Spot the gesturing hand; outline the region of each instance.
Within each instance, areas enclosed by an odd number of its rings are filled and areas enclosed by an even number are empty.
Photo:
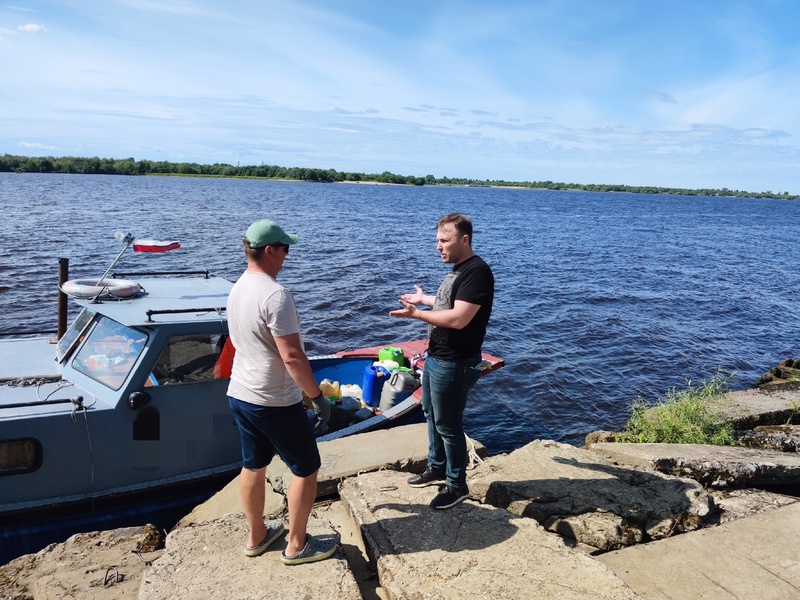
[[[415,318],[418,310],[415,304],[409,302],[404,299],[400,299],[400,304],[403,305],[403,308],[390,311],[389,315],[396,317]]]
[[[424,295],[423,288],[417,285],[414,285],[415,293],[411,294],[404,294],[401,296],[401,300],[414,305],[423,303]]]

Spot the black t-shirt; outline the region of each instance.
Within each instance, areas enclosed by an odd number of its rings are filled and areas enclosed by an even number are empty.
[[[480,353],[492,307],[494,292],[494,278],[490,268],[479,256],[475,255],[453,267],[439,288],[433,310],[453,309],[456,299],[480,306],[480,309],[467,326],[462,329],[453,329],[429,326],[430,341],[428,350],[430,356],[453,361],[469,358]]]

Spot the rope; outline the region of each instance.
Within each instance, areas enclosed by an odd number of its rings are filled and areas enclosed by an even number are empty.
[[[475,468],[480,464],[484,462],[482,458],[478,455],[476,447],[474,441],[464,434],[469,446],[471,446],[468,450],[468,455],[469,459],[467,467],[467,470],[471,470]]]
[[[93,448],[88,421],[88,417],[87,406],[83,404],[83,398],[79,396],[74,398],[71,398],[73,406],[71,413],[71,419],[73,423],[77,423],[77,418],[76,414],[78,411],[82,411],[84,416],[87,439],[89,447],[90,461],[90,494],[92,494],[94,487],[95,474],[94,469],[94,461]],[[89,406],[93,406],[95,402],[94,402]]]
[[[43,398],[40,397],[40,389],[42,384],[47,382],[42,381],[37,384],[37,389],[36,391],[37,395],[37,399],[41,401],[49,399],[53,394],[61,390],[62,388],[72,386],[73,384],[67,380],[61,379],[57,384],[54,390],[52,391]]]
[[[0,385],[8,387],[22,387],[39,386],[45,383],[53,383],[61,380],[61,375],[54,375],[50,376],[28,377],[6,378],[0,378]]]

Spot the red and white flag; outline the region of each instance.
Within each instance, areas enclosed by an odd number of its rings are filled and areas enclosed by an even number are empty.
[[[133,242],[133,248],[135,252],[161,253],[180,248],[180,243],[177,241],[168,241],[146,240],[135,239]]]

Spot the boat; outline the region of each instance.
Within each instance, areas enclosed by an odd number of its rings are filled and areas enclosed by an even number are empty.
[[[228,409],[227,390],[233,353],[228,334],[225,306],[233,282],[206,272],[109,274],[94,280],[66,280],[69,262],[61,259],[58,335],[0,337],[0,565],[78,532],[162,521],[172,511],[182,510],[172,523],[230,481],[241,469],[240,436]],[[323,441],[421,420],[419,389],[389,407],[353,405],[353,398],[331,397],[332,418],[318,439]],[[380,346],[309,358],[317,380],[361,385],[366,369],[379,360]],[[392,344],[403,351],[405,368],[424,373],[424,340]],[[62,309],[66,303],[65,291],[71,291],[80,311],[67,329]],[[502,366],[502,360],[486,356],[486,374]]]

